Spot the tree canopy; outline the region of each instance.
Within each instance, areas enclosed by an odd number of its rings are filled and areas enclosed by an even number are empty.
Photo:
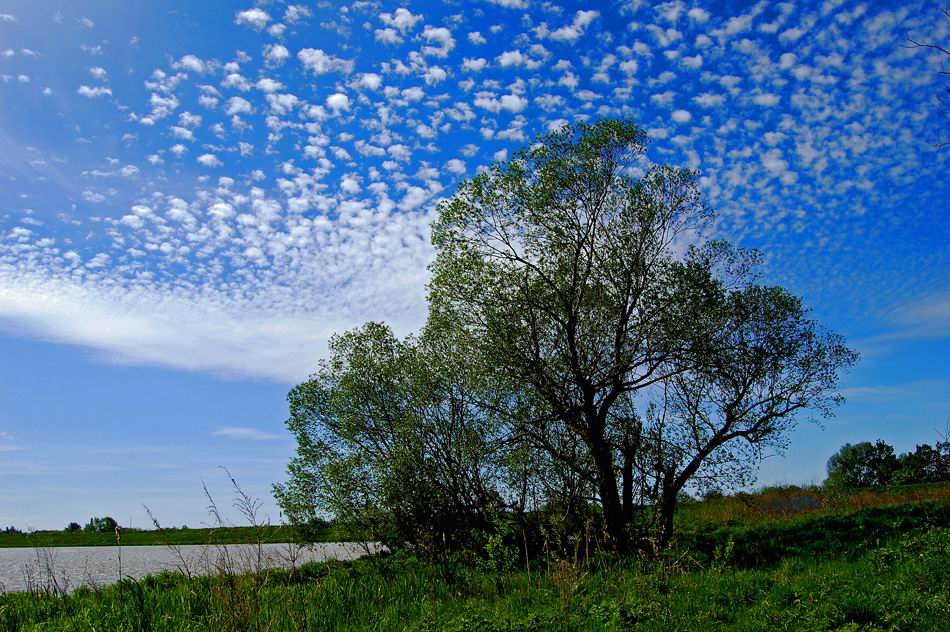
[[[489,526],[500,513],[518,518],[557,505],[566,517],[595,509],[607,545],[618,552],[634,546],[666,546],[677,498],[686,486],[746,479],[765,450],[779,450],[800,410],[827,415],[838,401],[837,375],[857,359],[841,338],[811,319],[799,299],[781,288],[756,284],[758,255],[706,237],[711,212],[703,200],[695,171],[652,164],[645,158],[647,135],[628,121],[606,120],[562,128],[460,185],[441,207],[432,231],[436,253],[429,290],[430,317],[421,335],[400,341],[383,325],[371,324],[335,338],[320,370],[291,393],[291,427],[300,445],[286,484],[275,490],[287,514],[303,522],[321,511],[338,518],[363,516],[400,541],[464,541],[464,532]]]

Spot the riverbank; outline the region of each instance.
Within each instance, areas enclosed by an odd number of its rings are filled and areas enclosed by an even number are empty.
[[[297,540],[292,527],[285,525],[266,525],[254,527],[182,528],[178,529],[126,530],[121,532],[121,546],[178,545],[206,545],[280,543]],[[0,548],[11,547],[70,547],[117,546],[116,534],[112,532],[97,533],[80,531],[73,532],[61,531],[35,531],[28,533],[0,533]],[[316,532],[313,542],[341,542],[349,539],[331,526],[327,526],[324,530]]]
[[[56,629],[243,630],[305,629],[310,630],[542,630],[797,629],[821,630],[942,629],[950,615],[950,503],[926,502],[744,525],[710,525],[681,534],[672,550],[658,558],[596,556],[569,560],[544,557],[492,569],[473,556],[457,555],[430,561],[406,555],[307,565],[294,569],[239,575],[229,573],[195,578],[166,574],[95,590],[81,589],[63,598],[38,592],[0,595],[0,630]]]

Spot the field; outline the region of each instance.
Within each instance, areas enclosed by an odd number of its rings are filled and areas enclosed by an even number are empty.
[[[673,548],[658,559],[632,558],[619,560],[603,555],[570,559],[539,558],[527,567],[518,559],[486,561],[463,556],[431,561],[404,554],[347,563],[329,563],[255,575],[195,578],[167,575],[59,596],[23,593],[0,596],[0,630],[702,630],[930,630],[947,629],[950,616],[950,500],[941,500],[945,486],[918,490],[921,499],[897,502],[901,489],[877,495],[877,505],[855,508],[861,493],[834,501],[813,489],[823,502],[803,509],[796,490],[768,490],[753,496],[712,500],[683,507],[679,535]],[[791,497],[791,508],[775,500]]]

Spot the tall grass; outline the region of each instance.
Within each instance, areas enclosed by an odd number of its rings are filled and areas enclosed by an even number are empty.
[[[867,509],[836,516],[805,517],[779,524],[725,526],[685,535],[675,548],[657,559],[592,556],[587,560],[536,560],[530,574],[524,569],[490,570],[467,554],[430,561],[403,554],[383,558],[309,565],[296,569],[190,578],[177,574],[165,574],[136,582],[127,581],[97,590],[83,588],[62,597],[38,592],[0,595],[0,631],[39,630],[575,630],[769,629],[910,630],[946,629],[950,609],[950,502]],[[817,537],[826,529],[830,537]]]

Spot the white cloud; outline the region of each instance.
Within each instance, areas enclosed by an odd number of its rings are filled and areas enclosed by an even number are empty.
[[[712,108],[721,106],[724,103],[725,99],[724,95],[706,92],[694,97],[692,100],[702,107]]]
[[[207,69],[205,62],[196,56],[191,54],[183,56],[179,61],[178,64],[182,69],[191,71],[200,74],[204,74]]]
[[[383,13],[379,15],[380,20],[386,25],[404,34],[413,29],[417,23],[424,18],[421,14],[415,15],[405,8],[401,7],[390,13]]]
[[[511,94],[507,94],[497,98],[488,95],[477,97],[474,102],[476,106],[495,113],[505,110],[514,113],[522,112],[528,104],[528,99],[519,95]]]
[[[463,175],[466,171],[466,166],[465,162],[459,159],[451,159],[445,163],[445,169],[450,173],[457,175]]]
[[[294,24],[312,16],[310,8],[304,5],[289,5],[285,11],[284,18],[289,23]]]
[[[467,37],[468,41],[472,44],[477,45],[481,45],[486,43],[487,41],[481,33],[477,31],[469,33]]]
[[[699,23],[703,23],[707,22],[710,18],[710,13],[707,11],[699,7],[692,7],[687,13],[687,15],[690,19]]]
[[[358,80],[358,86],[371,90],[378,90],[382,85],[382,78],[380,75],[373,73],[363,73]]]
[[[213,436],[228,438],[261,441],[266,441],[279,439],[280,435],[259,430],[251,427],[231,426],[226,426],[215,429],[209,433]]]
[[[487,60],[483,58],[464,58],[462,65],[462,70],[469,72],[481,72],[487,65]]]
[[[428,42],[438,44],[435,46],[424,46],[421,52],[425,55],[434,56],[442,58],[447,57],[448,55],[455,46],[455,42],[450,30],[444,27],[440,27],[436,28],[426,25],[421,36]]]
[[[223,162],[215,155],[210,153],[207,153],[202,155],[197,159],[198,163],[203,166],[211,168],[215,168],[223,166]]]
[[[283,64],[290,56],[289,50],[284,46],[280,44],[268,44],[264,49],[264,59],[268,65],[275,66]]]
[[[762,93],[753,97],[753,102],[757,105],[765,107],[774,107],[780,102],[780,98],[778,95],[771,93]]]
[[[344,111],[348,111],[350,108],[350,99],[346,94],[340,93],[336,93],[326,98],[326,105],[337,114]]]
[[[571,24],[560,28],[550,33],[549,38],[556,41],[572,43],[582,36],[589,25],[600,15],[598,11],[594,10],[586,10],[584,11],[577,11]]]
[[[77,94],[84,97],[91,98],[96,98],[104,96],[111,96],[112,92],[110,88],[100,86],[92,87],[85,85],[81,85],[77,91]]]
[[[241,25],[246,25],[256,30],[261,30],[270,22],[271,18],[270,14],[259,8],[254,8],[242,11],[236,13],[235,23]]]
[[[501,67],[518,66],[523,65],[529,58],[519,51],[517,50],[513,50],[509,51],[506,51],[499,55],[496,59]]]
[[[327,54],[322,49],[305,48],[298,52],[298,58],[305,68],[311,72],[318,75],[334,72],[347,73],[352,72],[355,63],[351,60],[347,60]]]
[[[527,0],[488,0],[492,3],[506,8],[517,9],[524,9],[528,7],[528,3]]]
[[[678,109],[673,111],[671,115],[671,119],[675,122],[681,124],[689,122],[692,118],[691,113],[682,109]]]

